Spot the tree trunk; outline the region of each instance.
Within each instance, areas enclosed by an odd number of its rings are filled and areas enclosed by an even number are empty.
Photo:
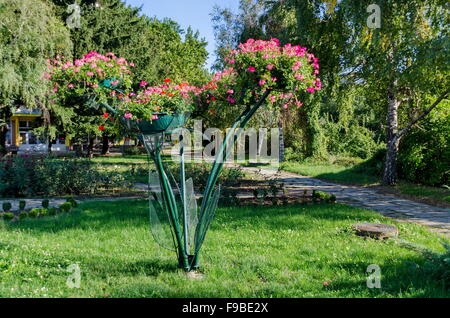
[[[388,90],[388,101],[387,124],[387,149],[383,177],[382,181],[383,185],[395,185],[397,181],[397,160],[400,137],[398,134],[398,109],[400,105],[400,101],[397,97],[394,83]]]
[[[51,138],[48,138],[48,156],[50,156],[52,152],[52,143],[53,145]]]
[[[101,154],[104,155],[108,154],[109,152],[109,137],[104,133],[102,136],[102,150]]]
[[[87,151],[87,156],[88,158],[92,158],[93,156],[94,140],[94,138],[89,138],[89,141]]]
[[[278,122],[279,132],[279,162],[284,162],[285,156],[284,138],[283,129],[283,124],[281,118]]]
[[[0,129],[0,157],[5,156],[7,152],[6,151],[6,140],[7,126],[1,126]]]

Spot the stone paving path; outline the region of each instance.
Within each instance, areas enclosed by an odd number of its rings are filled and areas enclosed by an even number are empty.
[[[415,202],[410,200],[391,195],[387,195],[379,193],[374,190],[369,188],[337,184],[295,174],[290,172],[280,171],[275,174],[260,168],[255,168],[243,167],[244,171],[260,175],[267,175],[267,178],[276,180],[284,184],[290,195],[302,195],[304,190],[316,190],[325,192],[336,195],[337,201],[343,203],[376,211],[386,216],[394,218],[400,221],[410,222],[424,225],[429,227],[433,230],[450,237],[450,209],[441,208],[422,203]]]

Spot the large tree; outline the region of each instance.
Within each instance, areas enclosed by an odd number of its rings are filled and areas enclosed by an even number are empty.
[[[71,43],[68,31],[55,16],[52,5],[43,0],[0,0],[0,152],[5,153],[7,122],[17,106],[24,105],[30,108],[44,106],[47,102],[46,96],[49,87],[42,77],[46,69],[46,59],[60,54],[70,55]]]
[[[141,14],[141,9],[127,5],[121,0],[105,0],[99,1],[83,0],[78,2],[80,7],[80,22],[79,27],[74,27],[70,29],[72,39],[74,43],[74,58],[78,58],[90,51],[94,50],[104,54],[112,52],[134,63],[133,74],[133,79],[137,88],[141,79],[152,84],[156,84],[168,77],[175,81],[201,82],[206,79],[207,73],[203,67],[207,59],[206,42],[199,38],[198,32],[193,32],[190,28],[184,32],[177,23],[169,19],[161,21]],[[80,118],[76,122],[83,122],[83,125],[71,125],[70,133],[75,137],[83,138],[83,132],[89,132],[89,136],[102,135],[104,153],[108,151],[107,145],[110,139],[116,137],[117,130],[106,130],[101,133],[97,130],[98,125],[96,119]],[[62,21],[69,21],[75,12],[67,10],[74,0],[52,0],[59,8],[59,14]],[[62,123],[63,119],[55,121]]]
[[[449,42],[447,28],[449,15],[446,1],[437,0],[395,1],[388,0],[376,1],[378,7],[373,6],[373,1],[297,0],[272,1],[264,0],[241,0],[242,5],[260,10],[249,14],[242,10],[234,17],[227,11],[221,12],[223,25],[231,26],[243,36],[278,37],[284,42],[304,45],[311,48],[319,58],[321,67],[320,77],[323,81],[322,99],[317,99],[305,104],[304,113],[299,113],[298,124],[306,129],[300,136],[306,140],[310,149],[305,151],[307,155],[322,155],[326,140],[322,137],[330,117],[337,121],[337,128],[350,134],[367,128],[357,125],[350,131],[348,123],[362,119],[366,126],[368,117],[372,117],[369,126],[381,137],[385,137],[387,151],[383,176],[383,184],[395,184],[397,176],[397,161],[400,139],[443,101],[448,95]],[[229,45],[231,39],[218,33],[221,46]],[[365,111],[358,119],[356,106]],[[246,21],[242,16],[253,16],[257,17]],[[376,26],[374,19],[380,18],[381,24]],[[306,116],[305,122],[300,121],[301,116]]]

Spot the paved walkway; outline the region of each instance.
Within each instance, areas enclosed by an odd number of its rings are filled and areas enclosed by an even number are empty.
[[[354,206],[370,209],[397,220],[421,224],[429,227],[433,230],[442,233],[446,236],[450,236],[450,209],[441,208],[417,202],[391,195],[387,195],[379,193],[374,190],[369,188],[337,184],[295,174],[290,172],[280,171],[274,175],[260,168],[255,168],[243,167],[244,171],[260,175],[266,174],[268,178],[277,180],[285,185],[291,195],[302,195],[304,190],[316,190],[325,192],[336,195],[337,201]]]

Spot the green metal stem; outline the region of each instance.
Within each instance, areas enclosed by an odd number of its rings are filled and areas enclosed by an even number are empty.
[[[262,98],[252,107],[245,110],[233,125],[230,133],[226,137],[221,146],[217,155],[210,173],[202,200],[202,204],[200,214],[199,227],[196,232],[195,242],[201,242],[205,237],[199,237],[200,233],[204,233],[205,220],[205,211],[207,204],[206,204],[211,198],[212,193],[218,179],[219,174],[223,168],[224,163],[230,152],[237,140],[237,139],[242,132],[242,130],[254,114],[262,105],[270,93],[272,91],[268,90],[264,94]],[[198,268],[199,264],[198,263],[200,247],[196,248],[196,252],[193,258],[191,265],[192,268]],[[228,143],[233,136],[233,139],[227,149]],[[239,132],[235,133],[236,128],[239,128]]]
[[[162,185],[162,193],[164,201],[168,203],[169,216],[173,225],[174,232],[178,247],[179,261],[181,266],[187,271],[191,270],[190,269],[188,258],[183,245],[182,233],[180,229],[176,204],[175,197],[172,188],[169,183],[168,179],[163,166],[159,147],[156,148],[154,159],[156,168],[159,172],[161,185]]]
[[[189,224],[188,215],[187,208],[188,210],[186,199],[187,198],[186,193],[185,171],[184,152],[184,146],[183,135],[180,135],[179,142],[180,140],[180,176],[181,190],[183,209],[183,221],[184,243],[184,248],[187,255],[189,255],[189,247],[188,243],[189,239]]]

